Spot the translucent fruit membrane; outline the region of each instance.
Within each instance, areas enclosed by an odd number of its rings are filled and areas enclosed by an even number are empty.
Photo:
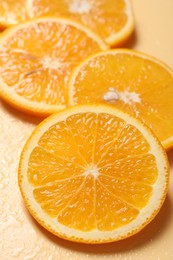
[[[91,112],[86,113],[71,115],[64,121],[59,122],[49,128],[42,136],[30,156],[28,170],[28,178],[30,183],[33,187],[33,193],[36,200],[41,206],[44,212],[65,226],[83,231],[89,231],[96,229],[103,231],[109,231],[123,226],[133,221],[138,216],[141,209],[146,206],[152,194],[152,187],[156,180],[158,173],[155,158],[150,152],[150,148],[147,142],[141,133],[135,127],[116,117],[105,113],[98,114]]]

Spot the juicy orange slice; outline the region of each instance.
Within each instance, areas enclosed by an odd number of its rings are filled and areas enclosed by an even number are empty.
[[[70,18],[90,28],[101,37],[110,45],[117,45],[126,40],[132,32],[134,28],[134,20],[130,0],[96,0],[98,1],[90,0],[50,0],[29,0],[25,1],[21,0],[7,0],[3,2],[0,11],[1,18],[0,19],[0,25],[9,26],[20,22],[25,20],[45,15],[53,15],[58,17],[62,17]]]
[[[105,103],[111,104],[122,110],[127,112],[140,119],[152,129],[160,140],[165,148],[171,148],[173,145],[173,122],[172,118],[173,112],[173,71],[166,65],[157,59],[141,53],[124,49],[115,49],[117,50],[108,51],[96,54],[82,62],[74,71],[69,84],[69,104],[71,105],[94,102]]]
[[[0,96],[9,103],[19,109],[35,115],[44,116],[59,110],[65,108],[67,95],[67,82],[72,69],[85,57],[100,50],[107,48],[107,47],[103,41],[91,31],[77,23],[70,20],[54,18],[48,17],[50,18],[41,18],[24,23],[4,31],[0,38]]]
[[[21,155],[19,167],[19,184],[22,195],[28,209],[35,219],[45,228],[56,235],[65,239],[86,243],[101,243],[114,241],[126,238],[138,232],[155,217],[164,201],[167,191],[169,175],[167,158],[164,150],[158,140],[149,129],[136,119],[121,111],[109,106],[97,105],[81,105],[61,111],[47,118],[36,128],[27,142]]]
[[[45,0],[34,0],[32,3],[32,13],[33,17],[48,14],[59,16],[65,16],[82,23],[91,29],[106,41],[110,45],[116,45],[122,42],[130,35],[134,28],[134,20],[130,0],[96,0],[98,1],[90,0],[60,0],[57,4],[57,0],[51,0],[53,1]]]

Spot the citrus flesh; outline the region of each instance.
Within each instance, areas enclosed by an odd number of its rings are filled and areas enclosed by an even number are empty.
[[[111,46],[118,45],[123,42],[129,37],[132,32],[134,28],[134,19],[130,0],[99,0],[95,1],[91,0],[50,0],[52,1],[46,0],[15,0],[17,1],[10,0],[6,0],[1,4],[0,15],[0,27],[7,27],[21,22],[27,20],[42,16],[49,15],[57,17],[62,17],[69,18],[82,24],[86,26],[95,32]]]
[[[90,0],[82,0],[84,1],[76,0],[62,0],[57,2],[57,0],[50,1],[46,0],[34,0],[32,3],[32,8],[33,16],[40,16],[48,14],[51,15],[68,17],[79,22],[83,24],[91,29],[106,41],[109,45],[113,46],[119,44],[129,37],[132,32],[134,28],[134,21],[131,4],[130,0],[100,0],[96,1]]]
[[[4,100],[21,110],[39,116],[45,116],[64,108],[66,107],[67,91],[67,82],[72,70],[83,58],[100,50],[108,48],[107,47],[104,42],[92,32],[79,24],[70,20],[49,17],[45,18],[41,18],[27,22],[6,30],[2,34],[0,38],[0,95]]]
[[[145,54],[125,49],[117,49],[96,54],[82,62],[75,70],[72,75],[69,84],[69,105],[88,103],[105,103],[110,104],[140,119],[152,129],[167,150],[173,146],[173,122],[172,118],[173,112],[173,70],[162,62]]]
[[[19,23],[28,19],[27,5],[26,2],[28,1],[18,0],[4,0],[6,1],[1,1],[0,6],[0,29],[4,29],[6,27]]]
[[[19,186],[24,200],[28,209],[35,219],[46,229],[56,235],[65,239],[85,243],[105,243],[120,240],[133,235],[142,229],[156,216],[164,201],[167,191],[169,175],[168,161],[164,150],[158,140],[149,129],[136,119],[121,111],[109,106],[99,105],[80,105],[59,112],[45,119],[34,131],[28,140],[21,155],[19,166]]]

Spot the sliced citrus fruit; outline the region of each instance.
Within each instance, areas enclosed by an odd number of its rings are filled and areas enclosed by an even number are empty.
[[[117,45],[125,41],[129,36],[132,32],[134,28],[134,19],[130,0],[96,0],[98,1],[90,0],[59,0],[61,1],[53,0],[33,0],[35,1],[30,0],[26,1],[20,0],[15,1],[13,0],[6,0],[1,4],[2,6],[0,10],[0,25],[6,27],[20,22],[25,20],[45,15],[64,16],[62,17],[70,18],[81,23],[85,25],[91,29],[106,41],[111,46]]]
[[[28,19],[27,5],[26,0],[7,0],[3,1],[1,0],[0,3],[0,28],[8,27],[9,26],[19,23]]]
[[[110,45],[115,45],[119,44],[125,40],[132,32],[134,27],[134,20],[130,0],[96,0],[98,1],[90,0],[61,0],[57,2],[57,0],[51,0],[53,1],[45,0],[34,0],[31,5],[32,15],[33,17],[48,14],[59,16],[65,16],[82,23],[90,28],[101,37]]]
[[[168,170],[168,162],[165,152],[160,143],[150,130],[138,120],[115,108],[97,104],[99,105],[81,105],[69,108],[47,118],[36,128],[27,142],[21,155],[19,166],[19,184],[22,195],[28,209],[35,219],[45,228],[56,235],[65,239],[86,243],[101,243],[119,240],[126,238],[138,232],[155,217],[164,201],[167,191],[169,177]]]
[[[17,108],[32,114],[43,116],[48,115],[65,107],[66,103],[67,91],[66,87],[69,76],[73,68],[85,57],[99,50],[107,48],[107,47],[103,41],[91,31],[77,23],[70,20],[54,18],[48,17],[50,18],[41,18],[27,22],[6,30],[0,37],[0,96],[8,102]]]
[[[157,59],[141,53],[124,49],[117,49],[96,54],[82,62],[75,70],[72,75],[69,86],[69,105],[93,102],[102,102],[114,105],[118,108],[123,110],[140,119],[152,129],[160,140],[165,148],[169,148],[173,146],[173,122],[172,118],[173,112],[173,70]]]

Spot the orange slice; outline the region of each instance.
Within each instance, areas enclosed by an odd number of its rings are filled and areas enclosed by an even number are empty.
[[[108,51],[96,54],[82,62],[75,70],[71,78],[69,85],[69,104],[71,105],[94,102],[105,103],[111,104],[122,110],[127,112],[140,119],[152,129],[160,140],[166,149],[173,147],[173,71],[166,65],[157,59],[141,53],[124,49],[115,49],[117,50]]]
[[[61,111],[47,118],[36,128],[27,142],[21,155],[19,166],[19,184],[22,195],[28,209],[35,219],[47,230],[58,236],[69,240],[86,243],[104,243],[123,239],[133,235],[141,230],[155,217],[164,201],[167,192],[169,175],[167,158],[164,150],[159,142],[152,132],[138,120],[119,110],[108,106],[98,105],[81,105]]]
[[[53,1],[45,0],[34,0],[32,3],[32,12],[33,17],[48,14],[59,16],[65,16],[82,23],[83,24],[90,28],[107,42],[111,46],[117,45],[124,41],[132,32],[134,28],[134,20],[132,12],[131,4],[130,0],[96,0],[98,1],[90,0],[60,0],[57,4],[57,0],[51,0]]]
[[[6,101],[20,110],[36,115],[45,116],[61,109],[65,108],[67,95],[67,91],[66,87],[69,76],[73,68],[82,60],[90,54],[92,54],[107,47],[103,41],[96,35],[88,29],[75,22],[66,19],[50,18],[41,18],[24,23],[4,31],[0,38],[0,96]]]
[[[91,29],[106,41],[110,46],[118,45],[126,40],[132,32],[134,28],[134,21],[131,4],[130,0],[96,0],[98,1],[90,0],[50,0],[29,0],[25,1],[21,0],[6,0],[1,4],[0,15],[1,15],[0,22],[0,26],[9,26],[20,22],[25,20],[45,15],[51,15],[63,17],[70,18],[85,25]]]

